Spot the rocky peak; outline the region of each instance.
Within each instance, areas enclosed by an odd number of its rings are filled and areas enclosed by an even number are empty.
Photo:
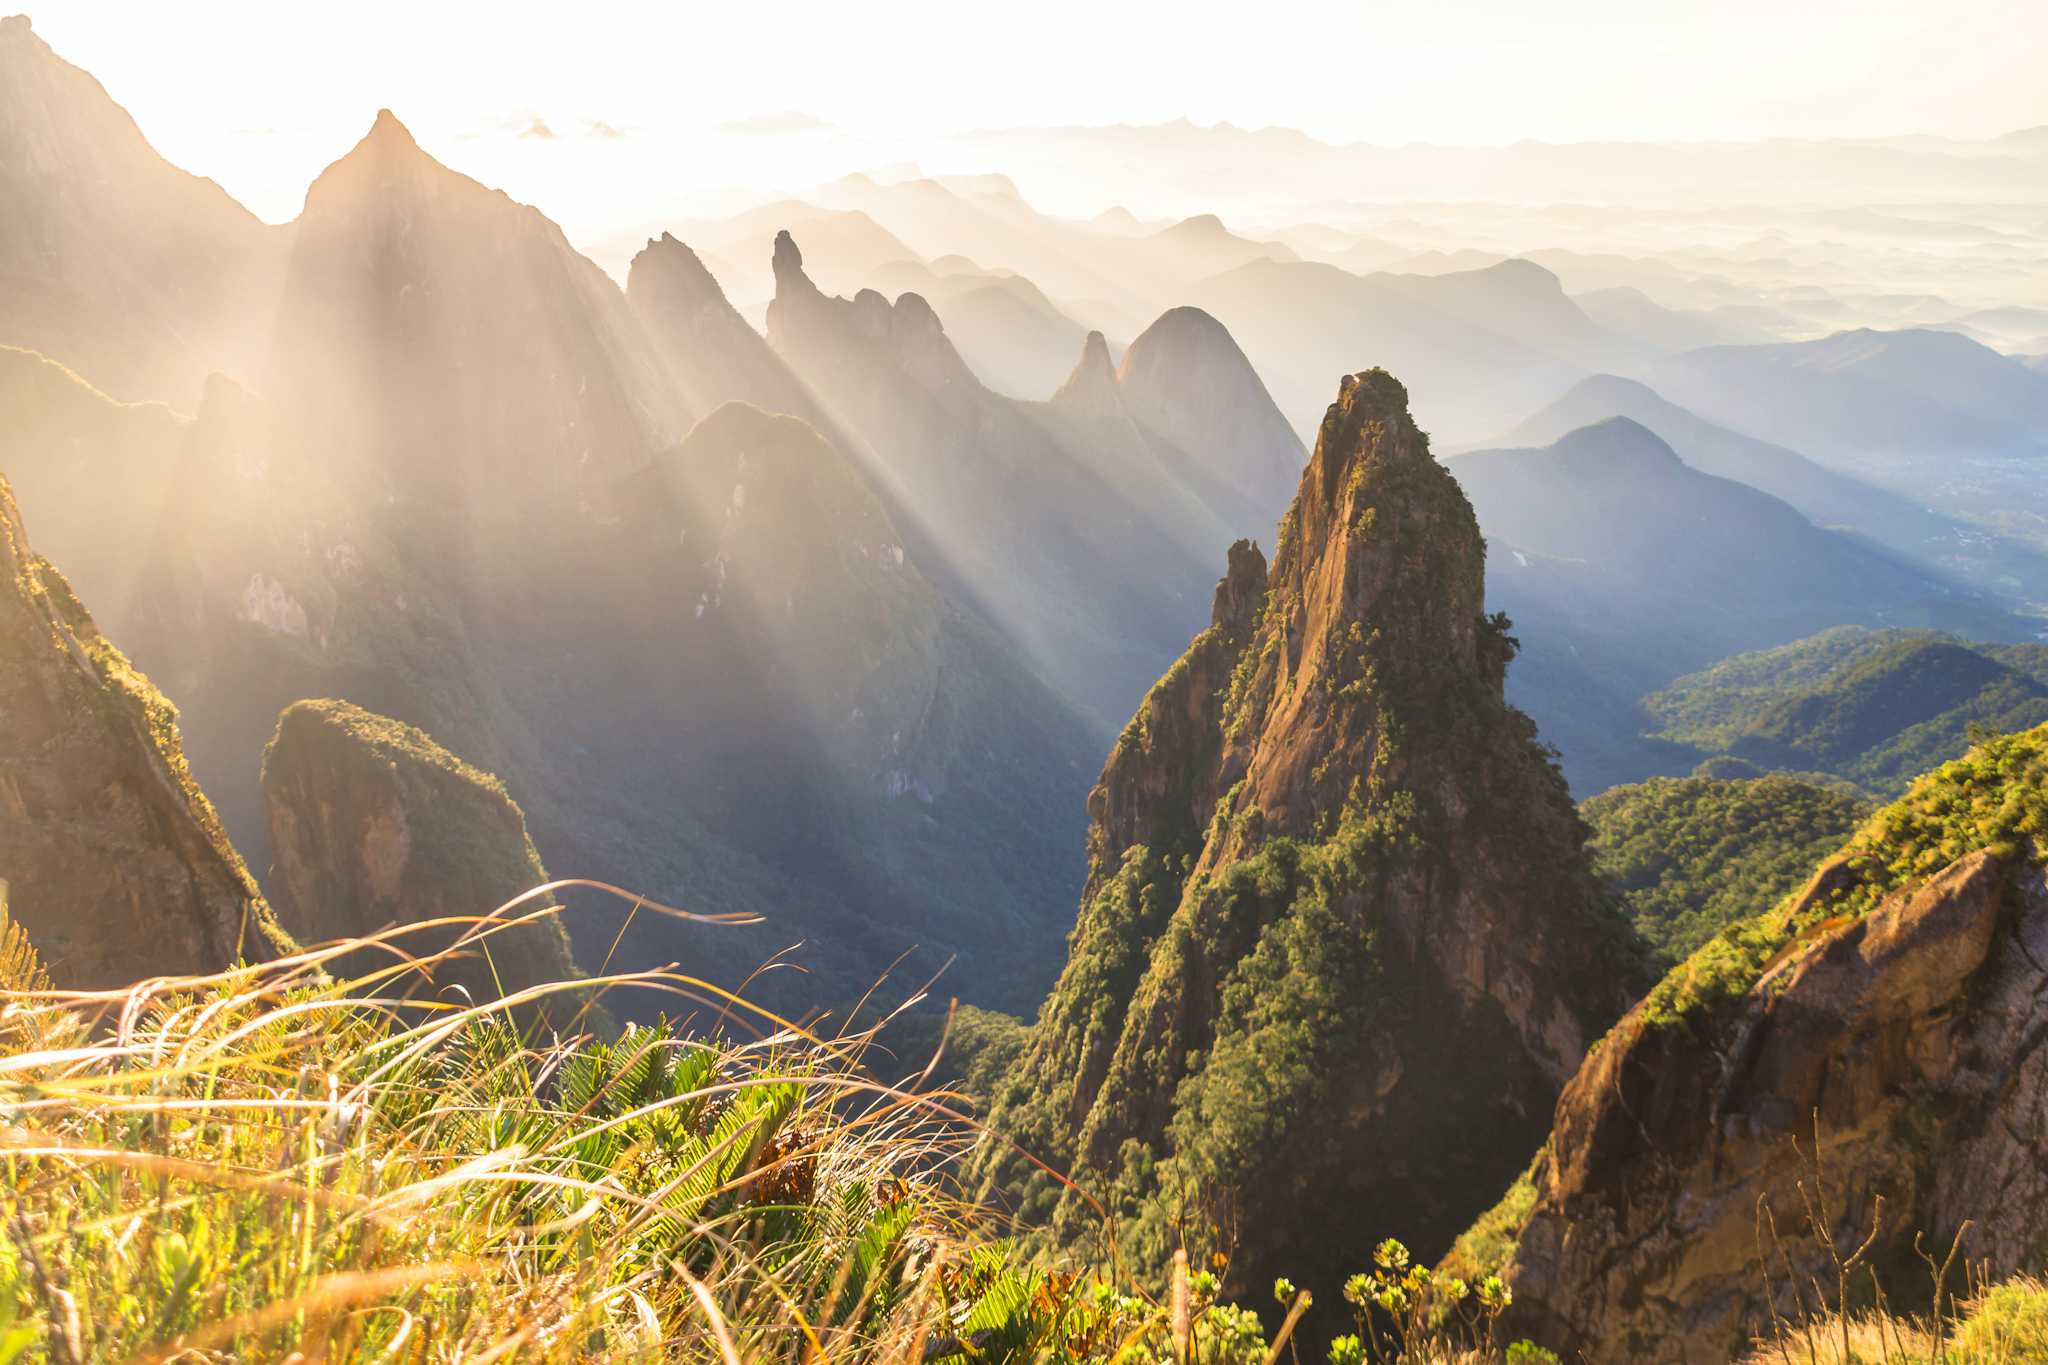
[[[650,237],[645,248],[634,256],[628,271],[628,296],[647,295],[649,303],[659,307],[695,308],[711,304],[725,305],[727,301],[715,278],[692,249],[665,230],[658,239]]]
[[[0,478],[0,655],[9,662],[0,672],[0,863],[11,886],[13,916],[24,926],[58,986],[81,989],[121,988],[155,975],[217,972],[242,960],[261,960],[291,946],[189,772],[170,703],[107,641],[57,570],[31,549],[11,489]]]
[[[497,779],[470,766],[415,728],[341,701],[303,701],[286,708],[263,756],[263,782],[273,854],[271,874],[281,920],[306,944],[371,935],[395,923],[479,918],[548,880],[518,807]],[[432,981],[405,982],[403,988],[430,995],[438,986],[459,985],[480,1000],[578,975],[559,915],[493,935],[480,947],[434,970]],[[426,957],[447,949],[471,926],[460,923],[398,940],[405,951]],[[372,966],[369,961],[337,967],[342,974]]]
[[[389,108],[380,108],[376,115],[372,126],[361,145],[369,147],[386,148],[396,151],[417,150],[417,144],[411,133]]]
[[[422,149],[406,126],[388,109],[380,109],[368,130],[348,152],[325,168],[308,188],[303,218],[349,221],[375,206],[394,205],[396,200],[440,191],[454,197],[444,208],[472,211],[469,200],[486,196],[502,200],[507,209],[514,207],[509,199],[491,193],[472,180],[452,170]]]
[[[665,231],[634,257],[628,273],[627,298],[691,410],[708,415],[732,400],[804,418],[838,442],[837,430],[800,380],[730,303],[716,278],[691,248]]]
[[[790,290],[816,292],[816,287],[804,272],[802,253],[788,229],[778,231],[773,244],[772,269],[778,295],[786,289]]]
[[[1593,1363],[1730,1360],[1767,1328],[1767,1286],[1793,1316],[1790,1284],[1835,1287],[1834,1260],[1807,1222],[1813,1208],[1839,1244],[1862,1242],[1882,1197],[1884,1214],[1866,1259],[1877,1268],[1911,1265],[1917,1238],[1945,1248],[1966,1218],[1976,1222],[1962,1250],[1994,1280],[2035,1266],[2048,1237],[2048,1167],[2042,1163],[2043,1116],[2048,1114],[2048,851],[2039,834],[2048,810],[2048,728],[1988,739],[1962,759],[1929,773],[1817,868],[1804,890],[1707,942],[1623,1018],[1562,1091],[1507,1271],[1515,1294],[1513,1332]],[[1775,1217],[1774,1274],[1758,1274],[1760,1205]]]
[[[1229,548],[1227,572],[1216,586],[1212,611],[1212,626],[1234,633],[1247,630],[1263,607],[1268,584],[1267,563],[1256,542],[1240,539]]]
[[[853,300],[825,296],[802,270],[802,254],[790,233],[783,229],[775,239],[772,262],[777,292],[767,311],[768,339],[777,350],[798,357],[796,365],[807,372],[813,363],[862,369],[879,361],[893,367],[930,393],[951,401],[967,401],[987,393],[945,333],[941,320],[924,297],[907,291],[892,304],[874,289],[862,289]]]
[[[1187,455],[1210,485],[1227,491],[1234,508],[1232,519],[1245,530],[1263,529],[1278,519],[1299,482],[1306,451],[1230,332],[1210,314],[1194,307],[1177,307],[1162,314],[1129,345],[1116,377],[1123,406],[1139,424]]]
[[[1104,335],[1099,331],[1091,331],[1085,339],[1081,358],[1068,378],[1051,399],[1052,403],[1078,416],[1096,418],[1125,416],[1116,373]]]
[[[1504,704],[1505,622],[1483,615],[1483,544],[1473,512],[1409,415],[1404,387],[1377,369],[1344,378],[1286,520],[1271,571],[1249,541],[1233,546],[1210,626],[1155,687],[1119,740],[1091,797],[1091,869],[1067,964],[995,1122],[1138,1212],[1119,1221],[1119,1240],[1141,1260],[1158,1259],[1205,1216],[1241,1235],[1229,1291],[1248,1294],[1281,1271],[1302,1275],[1326,1302],[1387,1228],[1400,1226],[1424,1246],[1458,1231],[1477,1170],[1513,1175],[1539,1140],[1550,1104],[1594,1035],[1628,1003],[1636,969],[1632,947],[1592,876],[1575,807],[1527,718]],[[1449,1057],[1490,1059],[1488,1079],[1454,1097],[1443,1091],[1441,1065]],[[1055,1236],[1091,1236],[1094,1214],[1070,1196],[1053,1216]]]
[[[544,214],[437,162],[386,112],[350,152],[326,168],[310,188],[298,221],[262,391],[311,463],[400,503],[440,505],[467,517],[513,513],[573,496],[574,487],[642,464],[689,426],[692,415],[614,281],[575,249]]]

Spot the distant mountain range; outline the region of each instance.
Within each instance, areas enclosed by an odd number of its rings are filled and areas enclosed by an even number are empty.
[[[1754,766],[1825,773],[1853,782],[1881,797],[1898,794],[1913,777],[1965,751],[1975,728],[2011,733],[2048,722],[2048,646],[2037,644],[1976,644],[1940,633],[1872,630],[1844,626],[1775,649],[1732,657],[1703,672],[1679,679],[1645,701],[1661,737],[1704,753],[1726,755]]]
[[[2037,128],[1975,142],[1930,137],[1694,143],[1522,141],[1503,146],[1331,144],[1289,127],[1246,129],[1226,123],[1205,126],[1183,119],[1161,124],[989,129],[961,136],[1027,183],[1052,168],[1111,203],[1125,193],[1130,166],[1144,165],[1156,201],[1233,210],[1238,202],[1303,208],[1338,197],[1338,187],[1369,186],[1377,198],[1579,205],[1597,203],[1656,207],[1788,199],[1810,204],[1933,202],[2043,202],[2041,170],[2048,161],[2048,141]]]
[[[2000,600],[1861,536],[1817,527],[1792,506],[1753,487],[1692,468],[1652,430],[1624,416],[1569,431],[1546,447],[1470,452],[1446,460],[1477,512],[1492,549],[1491,600],[1512,616],[1527,647],[1510,680],[1510,693],[1562,749],[1574,786],[1586,792],[1669,769],[1672,758],[1642,744],[1636,700],[1678,674],[1736,651],[1777,644],[1838,624],[1938,626],[1994,638],[2025,638],[2026,628]]]
[[[1555,402],[1516,426],[1500,443],[1516,445],[1545,445],[1570,431],[1614,416],[1628,417],[1656,433],[1692,468],[1753,487],[1788,502],[1818,526],[1845,529],[1986,590],[2036,602],[2048,601],[2048,553],[2009,537],[1989,533],[1984,526],[1933,510],[1918,500],[1808,458],[1788,448],[1715,424],[1672,402],[1641,381],[1598,374],[1575,385]]]

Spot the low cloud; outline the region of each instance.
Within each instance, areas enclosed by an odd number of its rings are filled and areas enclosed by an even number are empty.
[[[721,133],[739,135],[778,135],[830,129],[833,125],[812,115],[794,111],[778,113],[725,121],[718,126]]]

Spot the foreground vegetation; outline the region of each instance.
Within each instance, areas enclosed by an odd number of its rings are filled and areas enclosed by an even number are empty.
[[[0,1362],[307,1360],[411,1362],[621,1360],[1088,1360],[1270,1365],[1279,1360],[1539,1363],[1556,1357],[1494,1332],[1511,1295],[1497,1277],[1433,1272],[1389,1240],[1343,1291],[1355,1331],[1314,1343],[1294,1337],[1311,1297],[1282,1280],[1264,1314],[1218,1300],[1223,1265],[1174,1260],[1161,1284],[1130,1284],[1114,1262],[1082,1269],[1027,1262],[988,1216],[954,1194],[949,1168],[982,1134],[951,1093],[877,1079],[890,1060],[871,1034],[825,1037],[672,972],[571,980],[479,1006],[420,989],[447,958],[403,959],[405,930],[206,978],[156,980],[119,994],[53,992],[17,925],[0,925],[0,1156]],[[589,1028],[593,984],[669,990],[689,1016],[604,1037]],[[2033,1283],[1996,1290],[1997,1319],[2037,1332],[2048,1301]],[[480,919],[457,950],[488,958],[491,939],[544,908]],[[327,978],[324,964],[382,947],[393,966],[345,983]],[[559,1027],[543,1038],[512,1021],[542,1015],[554,999]],[[1952,1362],[2032,1358],[1949,1352]],[[1965,1313],[1959,1343],[1992,1306]]]
[[[1771,910],[1725,928],[1704,943],[1653,989],[1645,1002],[1654,1020],[1675,1024],[1697,1010],[1748,991],[1787,945],[1834,919],[1860,917],[1878,906],[1889,894],[1932,875],[1966,855],[1983,849],[2036,864],[2048,863],[2048,724],[2016,735],[1981,735],[1969,753],[1920,777],[1904,796],[1878,810],[1838,851],[1812,895],[1788,897]]]

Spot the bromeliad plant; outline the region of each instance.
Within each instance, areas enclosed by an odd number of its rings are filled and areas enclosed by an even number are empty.
[[[1372,1270],[1352,1276],[1344,1286],[1344,1298],[1352,1309],[1357,1333],[1334,1339],[1329,1352],[1330,1365],[1364,1365],[1366,1361],[1408,1363],[1497,1360],[1496,1325],[1511,1301],[1511,1292],[1498,1276],[1488,1275],[1475,1284],[1415,1262],[1403,1243],[1390,1238],[1377,1245]]]

